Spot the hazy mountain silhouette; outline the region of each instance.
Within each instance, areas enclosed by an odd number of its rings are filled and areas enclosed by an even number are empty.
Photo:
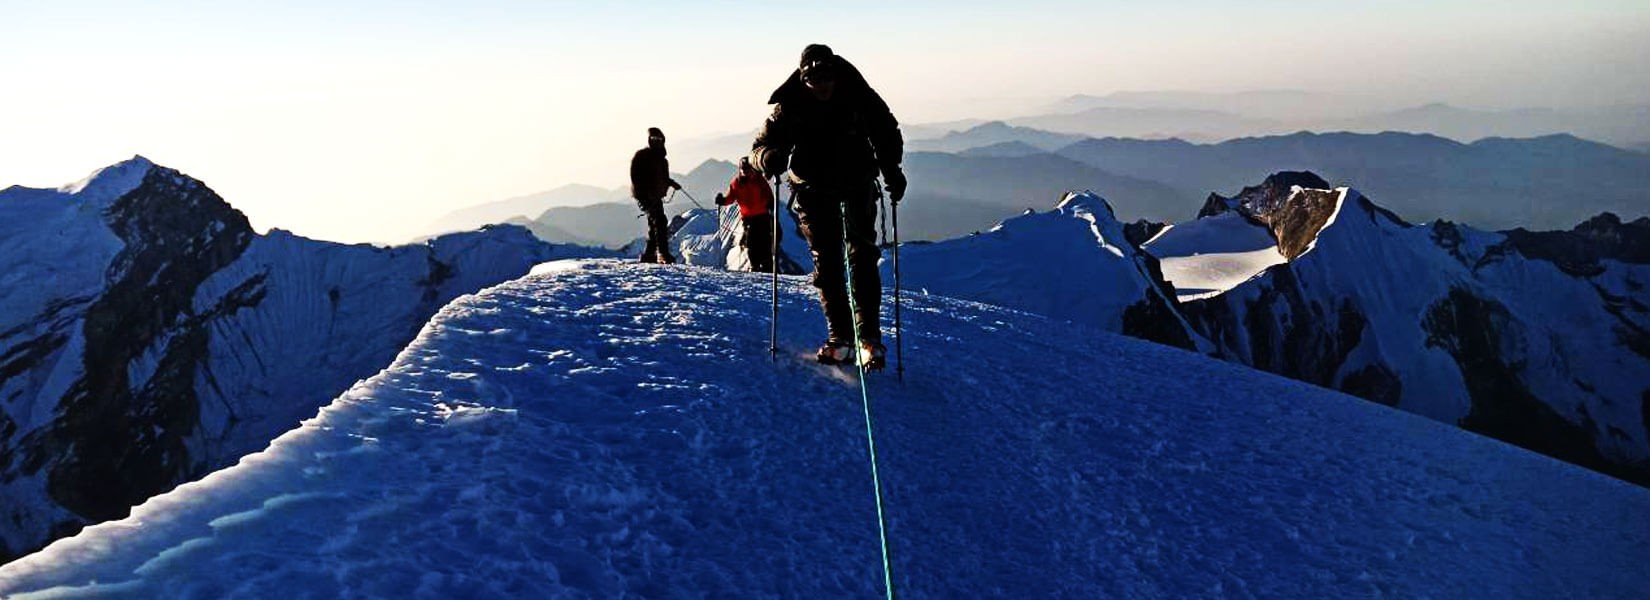
[[[1015,127],[1001,121],[991,121],[960,131],[953,131],[934,139],[915,139],[909,142],[907,151],[920,151],[956,153],[971,149],[1007,142],[1016,142],[1045,151],[1052,151],[1082,140],[1084,135],[1058,133],[1026,127]]]
[[[1045,150],[1017,140],[1001,142],[983,146],[969,148],[957,153],[962,156],[977,157],[1022,157],[1050,153]]]
[[[1196,192],[1178,190],[1158,181],[1123,175],[1064,157],[1050,154],[1023,156],[967,156],[939,153],[917,152],[906,155],[905,166],[914,193],[929,194],[943,198],[974,200],[980,205],[1002,207],[998,219],[1032,208],[1045,208],[1049,197],[1058,197],[1071,190],[1103,190],[1119,213],[1132,218],[1168,219],[1187,214],[1185,207],[1195,205]],[[960,215],[953,218],[941,216],[959,222],[940,226],[940,230],[969,231],[988,227],[993,223],[974,223]]]
[[[1045,115],[1011,119],[1009,124],[1044,130],[1098,137],[1107,136],[1141,138],[1163,138],[1174,137],[1204,141],[1214,141],[1249,135],[1276,133],[1291,130],[1291,126],[1284,121],[1247,117],[1229,112],[1205,109],[1178,109],[1098,107],[1074,113]]]
[[[1650,206],[1650,157],[1568,135],[1523,139],[1492,138],[1466,144],[1431,135],[1395,133],[1371,134],[1306,134],[1238,139],[1216,144],[1194,144],[1179,140],[1088,139],[1061,150],[1059,154],[1123,176],[1173,183],[1179,189],[1219,190],[1239,188],[1256,173],[1280,170],[1311,170],[1334,182],[1355,181],[1371,195],[1379,194],[1385,205],[1407,216],[1427,220],[1440,217],[1494,229],[1520,227],[1559,229],[1605,211],[1626,215],[1643,215]],[[1180,217],[1192,215],[1190,206]]]
[[[1067,97],[1051,105],[1046,112],[1050,114],[1071,114],[1099,108],[1127,108],[1132,109],[1217,111],[1254,118],[1287,121],[1310,119],[1350,118],[1393,108],[1371,98],[1353,95],[1295,90],[1258,90],[1227,93],[1176,91],[1125,91],[1100,96],[1079,94]]]
[[[1582,138],[1626,147],[1650,138],[1650,105],[1628,105],[1588,109],[1558,109],[1533,107],[1498,110],[1475,109],[1437,103],[1393,109],[1379,106],[1375,101],[1355,96],[1304,92],[1279,91],[1214,94],[1187,92],[1136,92],[1096,96],[1074,95],[1050,106],[1049,113],[1009,120],[1014,125],[1099,137],[1179,138],[1206,143],[1242,137],[1279,135],[1298,131],[1380,133],[1389,131],[1432,134],[1469,142],[1488,137],[1532,137],[1568,133]]]
[[[435,234],[476,228],[486,224],[500,223],[517,216],[537,215],[549,208],[557,206],[576,206],[628,198],[628,193],[619,189],[605,189],[589,185],[575,183],[562,186],[546,191],[467,207],[445,214],[428,225],[425,230],[431,234]]]

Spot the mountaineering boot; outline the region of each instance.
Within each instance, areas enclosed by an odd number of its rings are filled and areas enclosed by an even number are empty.
[[[859,365],[867,371],[879,371],[886,367],[886,349],[884,345],[879,342],[872,342],[868,341],[863,343],[859,355]]]
[[[827,340],[819,349],[816,354],[817,362],[828,365],[835,365],[852,364],[853,348],[852,344],[844,341],[836,340]]]

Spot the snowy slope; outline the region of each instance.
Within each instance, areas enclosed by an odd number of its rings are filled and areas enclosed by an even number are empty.
[[[1141,248],[1159,259],[1164,278],[1174,285],[1178,299],[1184,301],[1214,296],[1248,280],[1274,265],[1287,261],[1278,251],[1276,241],[1267,229],[1249,221],[1235,211],[1219,214],[1168,227]]]
[[[1198,219],[1174,225],[1133,253],[1110,209],[1056,211],[1010,219],[988,233],[901,249],[905,288],[1006,306],[1200,351],[1435,419],[1650,486],[1650,218],[1627,222],[1608,214],[1562,232],[1484,232],[1444,222],[1414,227],[1352,188],[1335,188],[1309,172],[1280,172],[1230,198],[1212,194]],[[1175,301],[1140,305],[1164,279],[1177,289]],[[885,252],[885,282],[892,270]]]
[[[881,577],[858,388],[846,374],[799,358],[817,333],[811,289],[799,278],[785,277],[783,357],[766,357],[767,288],[762,276],[688,268],[565,262],[447,306],[388,370],[357,385],[306,423],[235,466],[146,502],[126,520],[100,525],[0,569],[0,596],[35,599],[93,592],[142,597],[878,597]],[[1650,491],[1343,395],[1176,350],[998,308],[923,295],[908,306],[907,382],[880,375],[871,382],[897,589],[903,597],[1634,597],[1649,584],[1650,532],[1635,525],[1650,507]]]
[[[25,553],[88,524],[124,516],[131,505],[223,466],[265,445],[345,389],[389,364],[430,315],[455,296],[522,275],[537,262],[561,257],[603,255],[600,251],[543,244],[519,227],[498,227],[436,238],[423,244],[389,248],[321,242],[278,231],[259,236],[244,217],[203,183],[139,157],[96,172],[84,181],[51,191],[14,187],[0,192],[0,318],[0,561]]]
[[[1126,239],[1123,226],[1105,200],[1090,192],[1067,194],[1052,212],[1029,212],[1003,222],[988,232],[931,244],[910,244],[901,247],[900,268],[904,286],[914,291],[968,299],[1096,326],[1102,329],[1187,348],[1198,346],[1185,321],[1174,312],[1154,258],[1135,249]],[[892,252],[884,252],[883,281],[892,284]]]

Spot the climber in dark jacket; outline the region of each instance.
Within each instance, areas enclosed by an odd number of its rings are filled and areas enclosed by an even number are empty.
[[[659,128],[649,128],[648,146],[636,152],[629,167],[633,198],[646,216],[648,230],[645,249],[640,258],[640,262],[647,263],[657,262],[667,264],[674,263],[674,258],[669,249],[669,231],[663,208],[663,202],[668,189],[681,189],[680,185],[670,177],[664,135]]]
[[[816,356],[820,362],[836,364],[852,361],[856,333],[860,344],[858,361],[869,368],[880,368],[885,362],[879,319],[881,284],[877,264],[881,254],[876,244],[877,178],[880,172],[893,203],[903,198],[907,183],[900,166],[904,145],[897,121],[884,100],[870,87],[859,71],[825,45],[814,44],[804,48],[800,66],[769,98],[774,108],[754,142],[751,159],[770,179],[789,169],[802,234],[808,243],[815,266],[814,279],[827,320],[828,337]],[[847,261],[842,247],[847,238]]]

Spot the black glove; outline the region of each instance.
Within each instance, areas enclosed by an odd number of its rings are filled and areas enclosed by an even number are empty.
[[[904,197],[908,183],[906,178],[901,169],[897,164],[883,169],[883,176],[885,183],[885,187],[892,202],[896,204]]]
[[[714,202],[716,205],[721,206],[728,204],[725,196],[723,192],[719,192],[715,195]]]

